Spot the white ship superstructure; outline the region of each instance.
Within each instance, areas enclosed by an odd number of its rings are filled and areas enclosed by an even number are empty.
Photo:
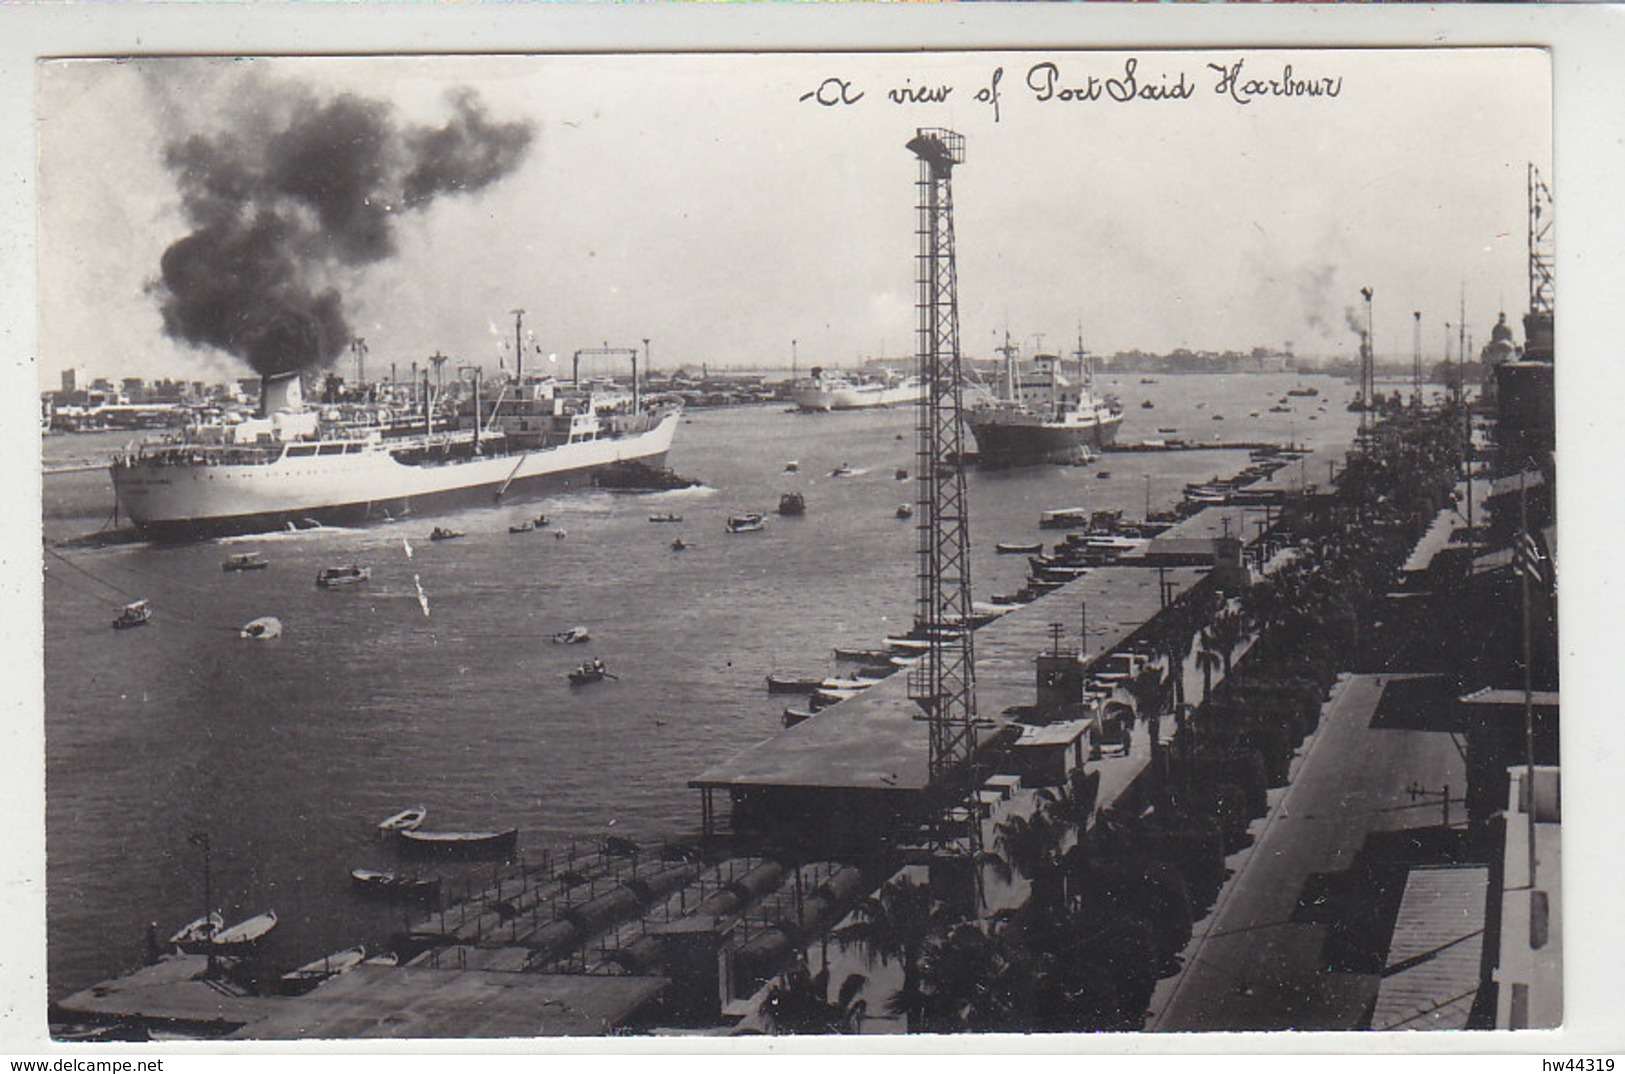
[[[794,386],[791,395],[793,400],[802,410],[815,411],[849,410],[902,405],[916,403],[923,393],[924,385],[917,377],[888,372],[877,378],[866,380],[853,380],[843,375],[815,367],[809,380]]]

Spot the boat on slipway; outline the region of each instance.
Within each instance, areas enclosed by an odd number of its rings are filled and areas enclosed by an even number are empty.
[[[478,390],[472,403],[426,403],[421,414],[380,419],[334,408],[306,409],[297,373],[263,378],[259,416],[231,424],[219,420],[191,426],[175,439],[141,445],[115,458],[110,469],[119,509],[142,534],[156,540],[182,540],[278,530],[294,525],[354,525],[549,491],[591,486],[595,473],[628,462],[662,465],[680,422],[680,408],[662,404],[645,408],[636,397],[602,385],[566,385],[550,380],[499,393],[494,408],[481,403]]]

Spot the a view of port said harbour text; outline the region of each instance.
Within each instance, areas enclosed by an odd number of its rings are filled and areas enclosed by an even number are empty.
[[[1553,368],[1557,277],[1552,58],[1541,48],[673,53],[42,60],[37,66],[47,975],[39,1014],[54,1041],[210,1041],[1338,1031],[1392,1034],[1555,1027],[1564,1022]]]

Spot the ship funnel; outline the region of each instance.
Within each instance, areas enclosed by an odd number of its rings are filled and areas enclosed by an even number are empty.
[[[300,378],[297,372],[262,376],[259,417],[267,417],[279,412],[303,412],[302,390]]]

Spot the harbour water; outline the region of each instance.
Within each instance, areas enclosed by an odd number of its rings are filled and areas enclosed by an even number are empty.
[[[280,918],[270,957],[287,967],[400,927],[402,910],[355,898],[348,870],[396,865],[394,848],[376,838],[375,822],[407,805],[426,805],[431,829],[519,828],[526,857],[614,835],[640,840],[689,837],[698,826],[698,798],[685,782],[707,766],[778,731],[784,699],[764,690],[771,670],[832,671],[832,645],[874,645],[913,616],[915,528],[895,512],[916,490],[895,471],[916,468],[912,410],[805,415],[758,407],[696,412],[682,426],[668,464],[706,487],[644,496],[593,491],[360,529],[310,531],[168,547],[139,543],[47,553],[44,618],[50,995],[59,996],[139,963],[149,920],[165,936],[204,909],[203,853],[187,837],[209,833],[212,900],[232,922],[274,906]],[[1039,540],[1038,512],[1055,507],[1121,508],[1129,517],[1176,500],[1184,484],[1239,470],[1245,452],[1198,450],[1112,454],[1093,466],[970,472],[975,598],[1019,588],[1025,557],[993,555],[994,542]],[[1342,380],[1267,374],[1101,379],[1127,409],[1121,439],[1346,442],[1356,421]],[[47,542],[95,531],[112,509],[105,468],[47,476],[43,504]],[[46,438],[45,466],[110,453],[128,434]],[[356,562],[372,568],[369,583],[333,592],[312,584],[319,568]],[[586,656],[602,657],[615,679],[572,688],[564,674]],[[120,604],[149,599],[154,621],[135,631],[109,629]],[[264,643],[239,639],[238,627],[263,614],[280,618],[284,636]],[[723,520],[741,510],[771,513],[763,532],[728,536]],[[261,551],[268,570],[224,573],[228,554]],[[771,515],[781,492],[805,493],[805,517]],[[1297,383],[1319,386],[1318,399],[1292,398],[1290,414],[1268,410]],[[549,636],[579,624],[591,630],[590,645],[552,645]],[[507,528],[545,511],[551,527],[514,535]],[[437,523],[465,532],[457,541],[427,540]],[[650,524],[649,515],[681,514],[682,524]]]

